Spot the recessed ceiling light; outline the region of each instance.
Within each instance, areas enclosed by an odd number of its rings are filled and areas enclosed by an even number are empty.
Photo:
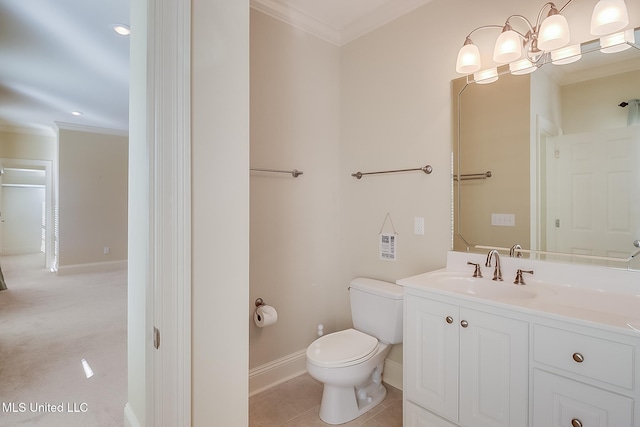
[[[81,116],[83,113],[79,111],[72,111],[71,114],[75,116]]]
[[[118,34],[124,36],[129,36],[131,32],[130,27],[124,24],[113,24],[112,29]]]

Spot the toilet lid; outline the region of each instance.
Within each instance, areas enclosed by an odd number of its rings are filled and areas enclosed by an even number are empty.
[[[317,366],[326,367],[348,366],[356,364],[368,359],[375,353],[378,347],[378,340],[373,337],[354,329],[349,329],[329,334],[318,339],[311,344],[307,350],[307,359]]]

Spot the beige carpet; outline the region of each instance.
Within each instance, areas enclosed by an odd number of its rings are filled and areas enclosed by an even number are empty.
[[[85,427],[123,427],[123,411],[127,399],[126,334],[127,276],[124,270],[115,272],[58,276],[45,270],[43,254],[22,256],[3,256],[0,261],[8,289],[0,292],[0,426]],[[86,379],[81,360],[86,360],[94,372],[92,377]]]

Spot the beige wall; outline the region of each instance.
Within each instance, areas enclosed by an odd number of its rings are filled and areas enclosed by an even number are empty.
[[[252,9],[251,14],[251,168],[300,169],[305,173],[297,178],[287,175],[253,172],[250,176],[251,218],[250,307],[258,296],[278,309],[279,322],[275,325],[260,329],[250,322],[250,369],[306,348],[316,337],[317,324],[323,323],[328,333],[348,325],[349,313],[345,302],[347,283],[338,275],[339,249],[342,239],[338,229],[339,199],[340,52],[339,48]]]
[[[12,130],[8,129],[6,130],[0,130],[0,158],[24,159],[35,160],[54,160],[56,141],[55,135],[48,135],[26,131]]]
[[[123,261],[127,259],[127,202],[128,140],[127,136],[96,133],[89,130],[66,129],[61,127],[58,132],[58,166],[59,252],[59,270],[83,264]],[[102,253],[105,246],[110,248],[110,254]]]
[[[248,0],[192,0],[192,117],[192,312],[192,427],[227,426],[246,426],[248,422],[249,282],[249,7]]]
[[[561,90],[562,102],[562,128],[564,134],[568,134],[623,127],[627,126],[627,118],[628,108],[622,108],[617,105],[624,101],[640,98],[640,71],[633,71],[562,86]]]

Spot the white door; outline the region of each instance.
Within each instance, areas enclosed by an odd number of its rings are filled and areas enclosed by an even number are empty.
[[[640,126],[561,136],[556,137],[554,165],[549,170],[549,190],[555,202],[548,205],[556,210],[549,212],[548,244],[549,250],[567,253],[625,258],[633,251],[632,242],[640,237],[640,174],[637,169],[640,162]]]

